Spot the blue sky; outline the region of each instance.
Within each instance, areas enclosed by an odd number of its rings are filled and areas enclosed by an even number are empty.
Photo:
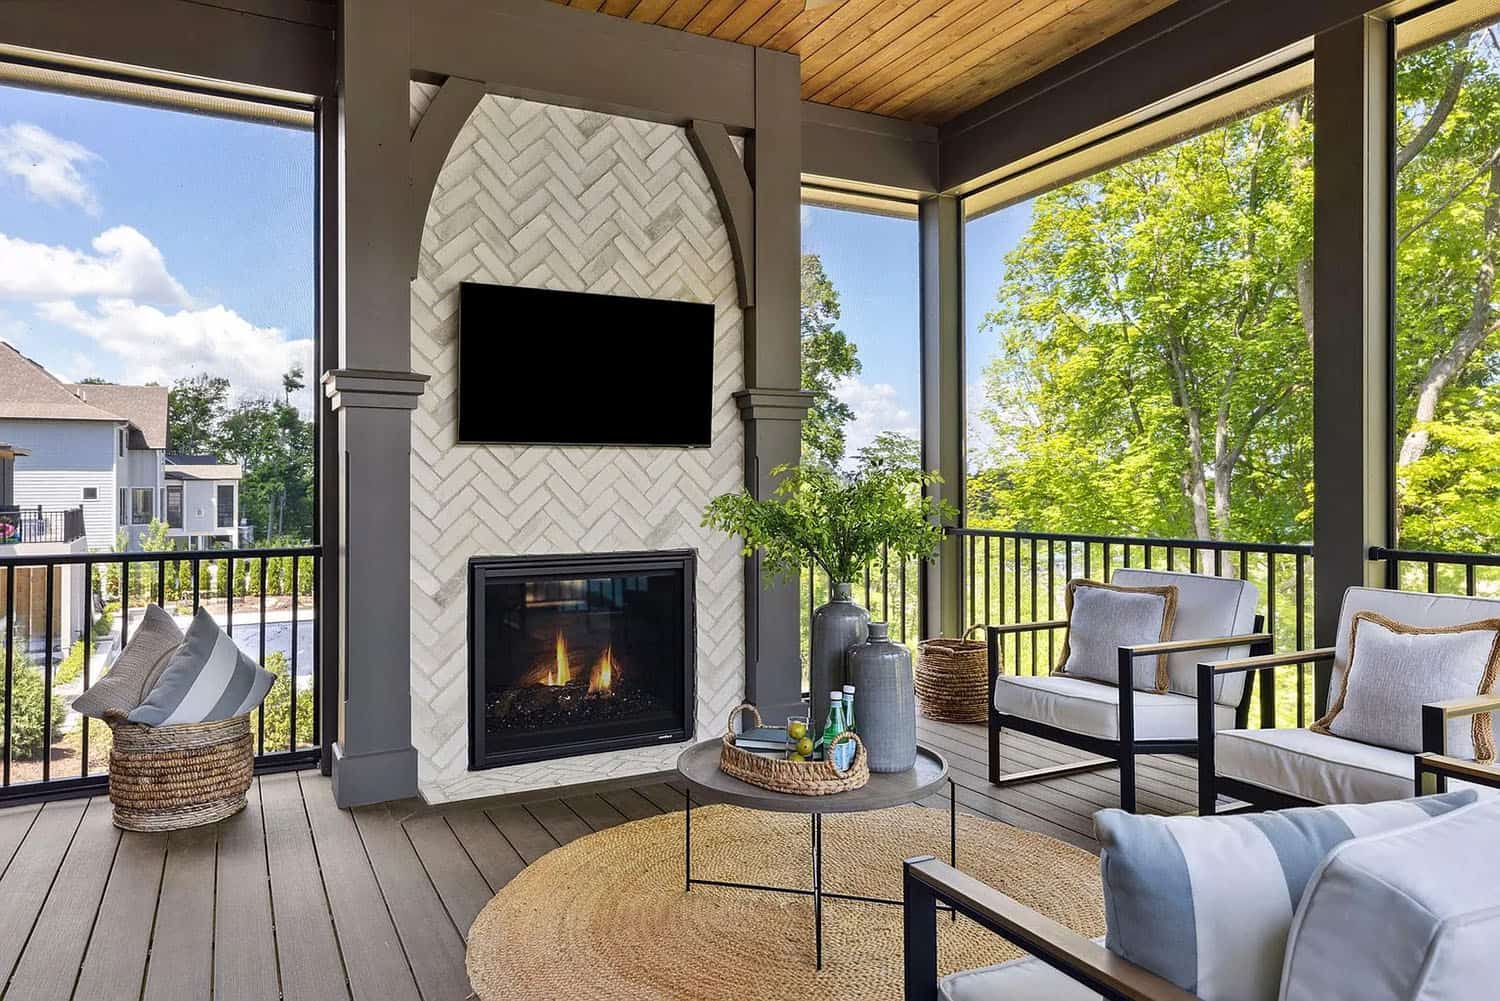
[[[0,336],[66,380],[95,376],[122,382],[161,381],[202,373],[228,377],[238,397],[278,392],[281,373],[299,359],[313,380],[315,147],[312,132],[0,85]],[[310,406],[310,388],[298,403]]]
[[[848,435],[850,455],[881,431],[901,431],[915,436],[919,426],[920,398],[918,233],[915,221],[839,209],[804,206],[802,212],[802,250],[819,254],[840,297],[842,312],[840,327],[858,346],[863,370],[840,388],[840,396],[854,408],[857,417]],[[981,404],[979,389],[984,367],[994,355],[995,336],[979,333],[983,315],[992,308],[1004,271],[1004,257],[1031,223],[1030,203],[1022,203],[968,222],[965,233],[964,323],[966,342],[966,375],[971,413]]]

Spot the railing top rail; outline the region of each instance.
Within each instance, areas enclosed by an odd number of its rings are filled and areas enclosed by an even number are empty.
[[[214,550],[167,550],[143,552],[92,552],[0,557],[0,568],[43,566],[49,564],[60,565],[109,564],[128,563],[132,564],[187,561],[195,564],[207,561],[253,559],[288,557],[317,557],[323,555],[323,548],[319,543],[302,546],[254,549]]]
[[[1370,548],[1369,555],[1372,560],[1437,563],[1454,565],[1491,566],[1500,566],[1500,554],[1463,553],[1417,550],[1409,550],[1376,546]]]
[[[1238,542],[1203,539],[1186,539],[1112,535],[1094,535],[1078,533],[1061,533],[969,528],[949,528],[951,534],[964,537],[981,537],[1028,540],[1139,546],[1149,545],[1155,548],[1174,548],[1229,552],[1264,553],[1292,555],[1312,555],[1313,548],[1311,544]]]

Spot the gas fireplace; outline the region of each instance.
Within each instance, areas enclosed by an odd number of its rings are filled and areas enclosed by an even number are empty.
[[[566,556],[481,557],[470,560],[469,672],[470,692],[470,769],[475,769],[684,740],[693,734],[696,644],[694,610],[695,558],[691,550]]]

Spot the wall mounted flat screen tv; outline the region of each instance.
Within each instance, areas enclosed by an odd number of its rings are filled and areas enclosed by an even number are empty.
[[[705,304],[463,282],[460,292],[459,333],[459,439],[462,443],[706,447],[710,444],[713,380],[714,306]]]

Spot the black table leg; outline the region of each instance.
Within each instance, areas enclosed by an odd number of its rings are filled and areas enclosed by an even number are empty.
[[[949,781],[950,793],[950,865],[956,868],[957,864],[956,846],[957,842],[956,829],[956,784],[950,777]],[[956,922],[957,909],[950,909],[950,921]]]
[[[813,866],[813,893],[815,936],[816,970],[822,971],[822,934],[823,930],[822,911],[822,839],[821,814],[812,813]]]
[[[685,850],[684,855],[685,891],[690,892],[692,883],[691,872],[691,814],[692,806],[690,789],[684,792],[685,808]]]

